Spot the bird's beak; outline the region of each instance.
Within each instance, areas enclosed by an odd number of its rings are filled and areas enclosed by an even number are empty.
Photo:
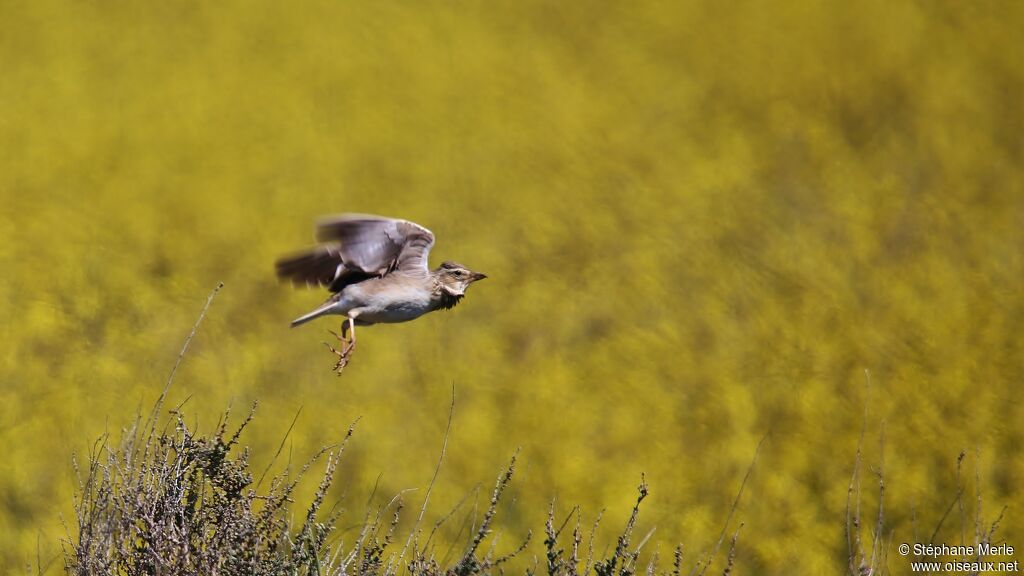
[[[487,278],[487,275],[486,275],[482,273],[474,272],[472,278],[473,282]]]

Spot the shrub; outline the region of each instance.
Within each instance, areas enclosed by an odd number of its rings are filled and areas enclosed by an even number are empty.
[[[76,465],[80,480],[76,502],[77,534],[65,541],[65,567],[68,574],[194,575],[391,575],[406,571],[418,575],[466,576],[501,571],[505,563],[525,550],[533,535],[528,533],[519,549],[502,557],[482,550],[491,529],[502,494],[514,476],[516,455],[497,479],[488,508],[460,558],[444,566],[431,551],[430,536],[421,547],[416,526],[399,552],[393,548],[402,505],[400,497],[371,517],[364,518],[357,538],[347,546],[328,543],[340,513],[322,506],[343,451],[353,432],[351,427],[340,445],[322,448],[292,477],[288,470],[271,478],[264,488],[265,470],[256,480],[249,467],[249,449],[238,450],[238,438],[253,418],[256,406],[233,432],[228,429],[229,411],[225,412],[214,434],[206,437],[189,427],[178,409],[159,432],[154,415],[140,425],[141,417],[126,431],[119,445],[111,446],[107,435],[98,440],[84,472]],[[638,559],[646,538],[631,546],[632,533],[648,486],[642,481],[634,510],[609,557],[595,560],[593,553],[594,526],[585,552],[578,508],[560,523],[556,523],[553,503],[544,527],[546,571],[549,575],[629,576],[638,572]],[[301,514],[296,514],[293,492],[312,465],[327,460],[314,497]],[[677,548],[672,574],[681,572],[681,553]],[[646,565],[647,574],[656,571],[656,555]],[[570,535],[565,530],[574,514],[576,521]],[[292,525],[291,517],[302,517],[302,524]],[[537,559],[528,574],[539,572]]]

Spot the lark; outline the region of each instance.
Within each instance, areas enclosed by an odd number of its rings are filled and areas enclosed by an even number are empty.
[[[349,361],[356,344],[356,326],[410,321],[433,311],[451,309],[463,299],[469,286],[487,276],[452,261],[446,261],[432,271],[428,266],[428,255],[436,240],[434,234],[424,227],[410,221],[363,214],[344,214],[320,219],[316,227],[317,246],[310,250],[280,258],[275,265],[278,277],[300,287],[325,286],[332,294],[321,306],[292,321],[291,326],[295,327],[327,315],[344,315],[340,336],[332,332],[342,344],[340,350],[328,344],[328,348],[339,357],[334,369],[339,375]]]

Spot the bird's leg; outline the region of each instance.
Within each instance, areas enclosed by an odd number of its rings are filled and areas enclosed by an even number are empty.
[[[333,369],[340,376],[342,372],[349,362],[355,347],[355,319],[350,317],[341,326],[341,336],[333,331],[328,331],[338,339],[341,344],[340,350],[335,348],[329,344],[325,343],[331,352],[338,356],[338,360]],[[351,330],[351,336],[346,338],[348,330]]]

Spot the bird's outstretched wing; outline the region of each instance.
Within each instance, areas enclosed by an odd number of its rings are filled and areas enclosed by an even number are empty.
[[[293,284],[311,286],[324,285],[334,292],[340,291],[347,285],[397,270],[413,273],[428,273],[428,254],[434,242],[434,235],[424,227],[409,221],[361,214],[345,214],[319,219],[316,229],[316,238],[321,244],[312,250],[278,260],[276,267],[279,278],[290,280]]]

